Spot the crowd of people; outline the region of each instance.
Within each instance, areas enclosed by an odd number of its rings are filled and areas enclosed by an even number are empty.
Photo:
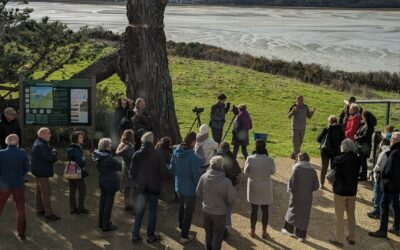
[[[146,101],[138,97],[132,110],[129,99],[118,100],[115,113],[115,132],[120,136],[119,144],[109,138],[101,138],[92,155],[92,160],[97,167],[100,193],[98,216],[99,229],[105,232],[117,230],[117,226],[111,220],[115,196],[118,191],[123,193],[125,211],[133,211],[135,218],[131,234],[133,244],[142,241],[140,232],[146,209],[148,213],[146,240],[150,244],[162,239],[156,232],[159,197],[164,196],[178,203],[178,224],[180,231],[180,244],[187,244],[196,237],[189,233],[197,201],[201,202],[206,249],[221,249],[222,240],[229,236],[232,225],[232,210],[238,197],[236,188],[243,172],[247,178],[247,199],[251,210],[249,236],[255,238],[259,207],[261,211],[261,238],[268,239],[269,208],[273,203],[274,192],[272,177],[276,172],[274,160],[269,156],[265,140],[255,140],[253,152],[249,155],[247,149],[252,121],[245,104],[233,106],[234,116],[232,134],[232,151],[228,142],[222,141],[226,114],[230,109],[230,103],[225,104],[227,97],[222,93],[211,109],[209,125],[201,124],[198,133],[188,132],[178,146],[173,146],[170,138],[164,137],[157,140],[152,132],[151,118],[146,111]],[[305,104],[303,96],[298,96],[295,104],[290,107],[288,117],[292,122],[292,133],[293,151],[291,157],[295,160],[287,187],[290,195],[287,211],[283,222],[282,233],[291,237],[295,237],[301,242],[306,239],[313,201],[313,193],[319,189],[326,190],[325,179],[331,184],[334,195],[335,221],[335,237],[326,240],[339,247],[343,247],[346,240],[351,245],[355,244],[355,209],[358,182],[367,180],[368,161],[372,148],[372,138],[377,121],[371,112],[360,108],[354,97],[350,97],[338,120],[333,114],[328,117],[328,125],[317,138],[321,153],[321,174],[319,179],[307,153],[300,151],[306,131],[307,118],[311,119],[316,111]],[[49,128],[40,128],[32,147],[30,161],[20,142],[21,134],[13,108],[7,108],[4,112],[0,126],[2,149],[0,153],[0,214],[9,197],[13,195],[18,215],[18,235],[22,240],[26,240],[26,225],[24,187],[27,173],[31,172],[36,179],[36,213],[49,222],[62,219],[53,211],[51,204],[51,185],[49,179],[54,176],[53,164],[60,158],[55,149],[50,146],[51,132]],[[381,219],[380,229],[368,234],[373,237],[387,237],[388,232],[400,236],[400,210],[399,206],[400,178],[400,133],[394,131],[394,127],[388,126],[382,139],[377,162],[372,171],[374,182],[374,206],[368,217]],[[85,206],[86,188],[85,179],[89,174],[83,148],[85,134],[81,131],[73,131],[70,137],[70,144],[67,148],[64,175],[69,184],[69,205],[71,214],[87,215],[91,212]],[[393,228],[388,230],[388,220],[390,203],[393,209],[394,221]],[[245,161],[242,171],[236,158],[240,147]],[[345,210],[347,214],[348,235],[345,236],[344,223]],[[114,154],[113,145],[117,145]]]

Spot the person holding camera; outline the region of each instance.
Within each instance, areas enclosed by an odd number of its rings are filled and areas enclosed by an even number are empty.
[[[210,120],[209,126],[211,127],[213,139],[219,144],[222,141],[223,129],[225,122],[225,114],[229,111],[230,107],[230,103],[225,104],[225,102],[227,98],[225,94],[220,94],[217,99],[217,103],[215,104],[211,107]]]

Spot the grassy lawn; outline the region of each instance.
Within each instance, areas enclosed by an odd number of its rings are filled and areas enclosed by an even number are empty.
[[[205,107],[205,112],[201,115],[202,123],[208,123],[210,109],[219,93],[224,92],[228,97],[228,101],[236,105],[240,103],[246,104],[253,121],[253,132],[268,133],[268,146],[270,154],[274,156],[287,156],[291,153],[290,121],[287,117],[288,110],[295,100],[296,95],[302,94],[305,98],[305,102],[311,107],[317,107],[315,115],[308,123],[303,150],[317,156],[319,152],[316,137],[327,122],[327,117],[332,114],[338,115],[343,107],[343,100],[348,98],[351,94],[335,91],[329,88],[315,86],[291,79],[253,71],[248,69],[211,62],[175,57],[169,57],[170,72],[173,82],[173,89],[178,120],[182,135],[188,131],[195,117],[192,108],[196,107]],[[100,83],[97,88],[106,88],[112,93],[125,93],[124,85],[115,74],[114,76]],[[67,78],[90,63],[86,61],[82,61],[72,65],[67,65],[63,70],[52,75],[49,79],[60,79]],[[363,105],[363,109],[370,109],[378,118],[377,130],[382,130],[385,123],[385,105]],[[391,122],[398,127],[400,115],[400,106],[393,106]],[[399,98],[398,94],[394,93],[376,92],[381,98]],[[227,116],[226,130],[232,117],[231,111]],[[231,141],[231,133],[229,132],[226,140]]]

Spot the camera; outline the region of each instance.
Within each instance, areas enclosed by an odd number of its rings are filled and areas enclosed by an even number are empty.
[[[192,109],[192,111],[193,113],[200,114],[204,111],[204,108],[200,107],[196,107],[196,105],[194,109]]]

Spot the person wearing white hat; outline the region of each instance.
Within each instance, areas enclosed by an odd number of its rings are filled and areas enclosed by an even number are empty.
[[[204,173],[206,171],[210,164],[210,160],[214,154],[218,147],[218,145],[214,140],[209,138],[209,129],[208,125],[204,124],[200,126],[199,131],[196,138],[195,151],[196,156],[201,159],[201,167]]]

